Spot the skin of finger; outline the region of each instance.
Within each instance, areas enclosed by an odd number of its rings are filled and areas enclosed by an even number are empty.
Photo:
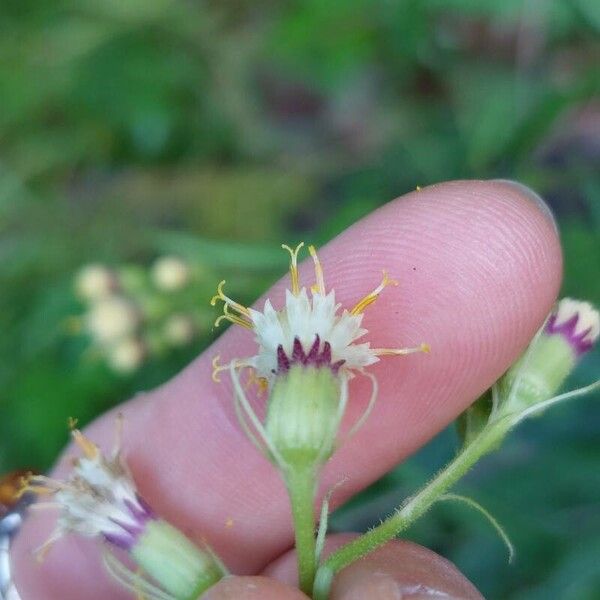
[[[537,206],[511,186],[498,182],[462,181],[431,186],[392,202],[347,230],[321,250],[328,287],[336,288],[336,298],[347,307],[375,286],[384,267],[400,282],[399,287],[387,288],[363,319],[374,347],[409,346],[428,341],[432,354],[388,358],[372,368],[380,383],[380,395],[374,411],[363,429],[341,448],[325,470],[322,489],[328,489],[346,475],[349,479],[334,496],[334,505],[364,487],[431,438],[493,382],[521,352],[550,309],[561,280],[561,253],[554,227]],[[235,573],[255,573],[291,545],[292,532],[285,488],[270,463],[253,448],[240,429],[232,407],[230,382],[211,382],[211,359],[221,353],[223,361],[250,355],[255,347],[248,331],[231,329],[195,362],[167,384],[120,407],[126,418],[125,453],[140,489],[156,510],[196,539],[207,539]],[[101,580],[97,554],[85,541],[77,541],[78,552],[61,542],[42,567],[37,567],[30,552],[48,536],[52,519],[39,517],[27,524],[15,546],[15,573],[24,600],[39,598],[69,600],[84,593],[89,600],[104,598],[108,591],[97,582],[98,594],[94,597],[81,574]],[[360,378],[352,385],[348,419],[355,419],[364,407],[369,384]],[[99,419],[89,430],[89,435],[104,445],[110,442],[115,414]],[[286,284],[281,281],[268,295],[278,307]],[[74,454],[69,450],[59,472]],[[310,265],[303,265],[301,275],[308,276]]]
[[[403,540],[393,540],[342,570],[334,580],[331,592],[330,600],[415,600],[428,597],[459,598],[463,600],[483,600],[482,596],[469,580],[449,561],[428,549],[416,544]],[[296,553],[292,550],[273,562],[263,573],[269,577],[291,585],[297,579]],[[357,534],[336,534],[328,537],[324,551],[325,557],[342,545],[355,538]]]
[[[307,600],[308,597],[296,588],[284,584],[276,580],[261,576],[244,576],[240,577],[230,577],[226,578],[213,587],[200,598],[200,600]]]

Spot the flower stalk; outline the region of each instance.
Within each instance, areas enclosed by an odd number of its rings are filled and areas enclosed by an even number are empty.
[[[510,422],[506,419],[485,429],[468,445],[437,475],[415,495],[408,499],[398,510],[379,525],[339,549],[328,557],[318,569],[313,593],[314,600],[327,600],[333,578],[340,570],[386,543],[405,530],[422,516],[485,455],[495,448],[502,440],[510,428]]]
[[[295,546],[299,574],[299,588],[311,598],[313,587],[317,567],[316,542],[315,534],[316,524],[314,509],[314,500],[316,485],[316,474],[314,468],[292,469],[284,476],[290,500],[295,536]]]
[[[410,498],[382,523],[331,554],[317,570],[313,600],[327,600],[333,577],[342,569],[395,537],[417,520],[475,465],[483,457],[499,447],[509,432],[524,419],[541,413],[554,404],[588,393],[600,387],[600,381],[581,389],[554,396],[584,353],[590,350],[600,335],[600,319],[598,313],[590,304],[570,299],[560,301],[522,355],[495,385],[468,409],[459,422],[463,439],[462,450],[445,468],[414,496]]]

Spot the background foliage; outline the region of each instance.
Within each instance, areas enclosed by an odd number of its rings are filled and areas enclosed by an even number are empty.
[[[3,0],[0,11],[0,468],[48,467],[65,441],[65,417],[76,414],[84,422],[133,393],[160,384],[188,362],[215,335],[207,328],[195,346],[154,360],[130,377],[118,376],[85,354],[86,340],[66,335],[65,319],[82,310],[72,292],[72,273],[88,261],[146,264],[163,253],[176,253],[204,268],[197,302],[209,297],[220,274],[246,271],[239,293],[250,302],[282,270],[276,244],[302,237],[322,243],[373,208],[417,186],[454,178],[514,178],[533,186],[550,202],[560,222],[566,257],[564,292],[600,302],[600,103],[598,99],[600,7],[594,0],[376,0],[238,1],[112,0]],[[525,426],[498,455],[488,459],[462,485],[504,522],[518,549],[516,565],[508,567],[501,545],[486,525],[460,507],[440,506],[410,534],[455,561],[490,598],[592,600],[600,587],[600,463],[598,398],[590,398]],[[428,477],[453,452],[453,434],[447,431],[422,452],[336,515],[335,527],[365,528]],[[576,378],[588,383],[598,371],[598,353],[584,362]]]

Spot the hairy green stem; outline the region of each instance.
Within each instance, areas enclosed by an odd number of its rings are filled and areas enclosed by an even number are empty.
[[[284,475],[290,499],[295,532],[295,546],[297,557],[299,584],[300,589],[308,596],[312,596],[313,586],[317,567],[316,554],[316,539],[315,535],[316,523],[314,508],[314,498],[316,486],[316,473],[313,467],[305,469],[291,469]]]
[[[421,516],[483,456],[495,448],[500,443],[510,427],[510,423],[504,419],[486,427],[436,476],[419,492],[408,500],[389,517],[376,527],[342,547],[328,557],[318,569],[314,590],[314,600],[327,600],[332,580],[336,573],[358,559],[364,556],[392,539],[408,527]]]

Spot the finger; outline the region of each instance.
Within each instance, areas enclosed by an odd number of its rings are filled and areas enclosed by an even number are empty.
[[[255,576],[247,576],[243,577],[230,577],[226,578],[203,595],[200,600],[307,600],[307,596],[294,587],[286,585],[276,580],[265,577]]]
[[[390,358],[373,367],[381,387],[377,405],[365,427],[335,455],[325,472],[325,489],[346,476],[350,479],[336,495],[336,502],[364,487],[431,438],[495,380],[517,356],[546,316],[557,292],[561,273],[561,256],[556,231],[545,213],[519,188],[503,182],[464,181],[436,185],[400,198],[365,218],[327,245],[321,253],[328,284],[344,306],[350,306],[376,283],[383,267],[402,284],[385,291],[363,320],[374,346],[402,346],[429,342],[432,354]],[[291,544],[292,531],[285,490],[273,467],[247,441],[235,418],[229,385],[211,382],[211,359],[218,353],[225,359],[252,355],[254,345],[249,332],[232,328],[207,352],[168,384],[121,407],[126,417],[126,454],[142,493],[161,514],[189,532],[191,537],[207,539],[235,573],[254,573]],[[82,540],[77,553],[61,542],[40,570],[31,562],[30,551],[48,535],[50,525],[38,518],[26,526],[16,548],[16,574],[26,600],[37,598],[51,579],[58,595],[44,598],[69,600],[83,593],[91,600],[86,584],[72,573],[85,568],[96,574],[95,554]],[[363,409],[368,390],[362,379],[352,386],[349,410],[352,419]],[[106,442],[112,436],[113,416],[99,419],[89,431],[93,439]],[[279,283],[269,295],[277,306],[285,286]]]
[[[437,598],[468,600],[482,600],[483,598],[477,590],[452,563],[426,548],[407,541],[394,540],[342,570],[334,580],[331,592],[331,600],[413,600]],[[265,575],[291,584],[297,579],[297,572],[295,552],[290,551],[272,564],[265,570]],[[332,536],[327,540],[325,554],[329,553],[356,536],[344,534]]]

